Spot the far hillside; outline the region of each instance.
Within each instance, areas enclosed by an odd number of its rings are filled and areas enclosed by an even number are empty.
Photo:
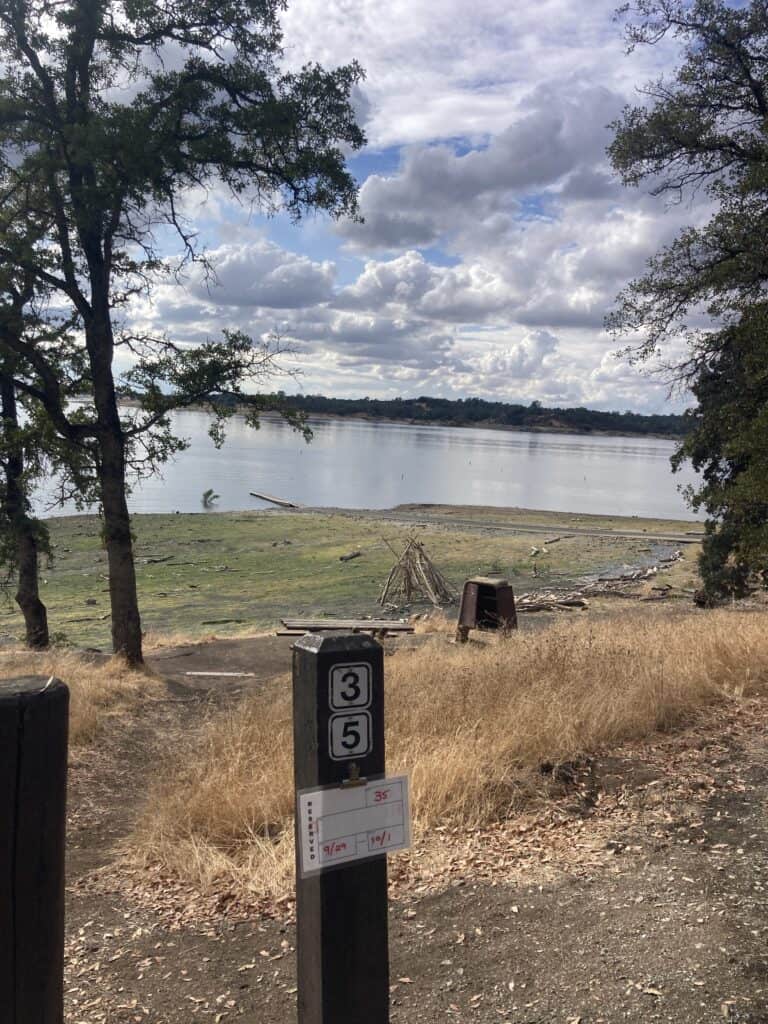
[[[412,399],[398,398],[388,400],[371,398],[351,399],[331,398],[320,395],[296,395],[287,397],[288,404],[308,414],[318,414],[455,426],[473,426],[528,430],[682,437],[694,427],[694,418],[689,414],[682,415],[662,414],[644,415],[632,412],[607,412],[584,408],[548,408],[535,401],[528,405],[495,402],[474,398],[451,400],[424,396]]]

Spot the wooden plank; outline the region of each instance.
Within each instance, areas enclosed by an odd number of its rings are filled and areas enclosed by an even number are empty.
[[[309,634],[326,632],[326,630],[320,629],[286,629],[275,630],[274,636],[299,637]],[[350,631],[354,633],[370,633],[374,636],[385,637],[391,632],[387,629],[371,628],[361,629],[363,628]],[[413,629],[404,631],[397,631],[392,635],[401,635],[413,633]]]
[[[308,631],[317,630],[323,631],[328,630],[386,630],[394,632],[414,632],[414,626],[399,620],[353,619],[295,619],[285,618],[280,621],[287,629],[299,629]]]
[[[222,671],[187,671],[184,675],[195,677],[215,677],[252,678],[256,677],[256,673],[250,672]]]

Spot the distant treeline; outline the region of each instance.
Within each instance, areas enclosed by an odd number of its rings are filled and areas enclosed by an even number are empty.
[[[412,399],[397,398],[388,400],[371,398],[351,399],[331,398],[320,395],[283,396],[288,405],[309,414],[321,414],[342,417],[346,416],[459,426],[480,426],[587,433],[648,434],[681,437],[693,427],[689,416],[666,414],[643,415],[632,412],[605,412],[584,408],[548,408],[535,401],[528,405],[495,402],[477,398],[451,400],[424,396]]]

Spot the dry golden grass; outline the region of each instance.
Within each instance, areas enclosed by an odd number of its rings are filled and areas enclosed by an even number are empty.
[[[54,649],[46,652],[14,651],[4,652],[0,658],[0,679],[28,675],[55,676],[66,682],[70,690],[70,746],[75,747],[86,745],[94,739],[108,719],[129,709],[140,695],[149,691],[156,685],[148,675],[129,668],[121,658],[90,659],[72,652]]]
[[[257,880],[257,891],[278,896],[289,883],[293,844],[291,823],[293,814],[291,689],[288,678],[274,680],[263,692],[223,712],[212,712],[185,746],[183,756],[174,759],[161,771],[134,839],[134,851],[140,859],[158,862],[182,877],[191,877],[206,891],[222,876],[247,886],[250,878]]]
[[[402,652],[386,660],[386,695],[389,769],[410,773],[416,828],[444,823],[473,827],[502,819],[541,788],[539,765],[597,752],[676,726],[705,705],[768,691],[768,637],[764,615],[726,611],[674,616],[651,612],[596,623],[582,618],[497,643],[451,647],[443,637],[430,638],[420,650]],[[132,845],[137,856],[165,867],[207,889],[222,881],[261,896],[277,896],[289,890],[292,868],[292,771],[290,685],[284,678],[231,711],[211,717],[177,760],[170,764],[152,794]]]
[[[169,632],[163,632],[155,630],[149,630],[144,633],[142,645],[145,654],[180,646],[209,644],[222,639],[253,639],[274,635],[274,629],[255,631],[253,627],[243,626],[226,630],[204,633],[192,630],[176,630]]]
[[[410,621],[414,625],[414,630],[417,635],[439,633],[454,635],[456,631],[456,624],[455,615],[450,617],[442,610],[434,610],[412,617]]]

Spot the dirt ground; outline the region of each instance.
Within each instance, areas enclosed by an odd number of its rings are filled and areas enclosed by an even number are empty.
[[[458,842],[454,863],[438,884],[417,884],[405,854],[390,859],[391,1017],[404,1024],[462,1021],[490,1024],[613,1024],[620,1022],[768,1022],[768,817],[768,752],[765,745],[768,702],[748,701],[705,713],[681,733],[628,747],[564,775],[562,797],[532,814]],[[167,681],[166,694],[143,701],[134,717],[77,758],[71,772],[68,881],[67,1024],[185,1024],[196,1021],[292,1024],[296,1013],[294,926],[290,900],[270,917],[229,904],[227,897],[200,899],[166,879],[127,874],[118,852],[167,745],[179,744],[203,712],[289,668],[291,639],[269,637],[163,649],[152,655],[150,666]],[[187,676],[187,671],[252,671],[245,679]]]

